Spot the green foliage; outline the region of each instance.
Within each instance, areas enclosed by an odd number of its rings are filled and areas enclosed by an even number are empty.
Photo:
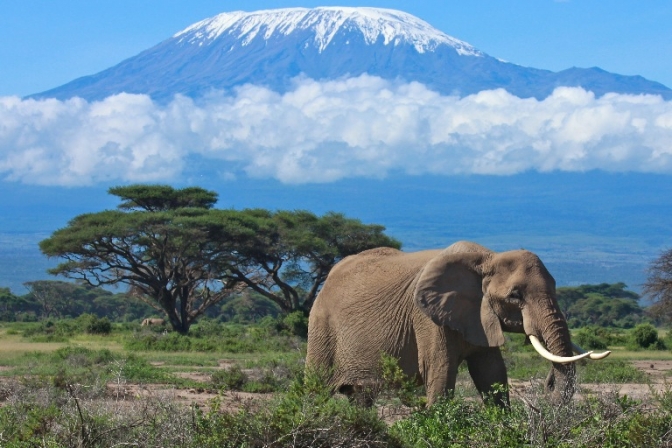
[[[59,320],[48,320],[40,322],[39,324],[26,327],[23,332],[23,336],[28,338],[32,342],[66,342],[69,338],[82,331],[79,325],[79,323],[72,319],[61,319]]]
[[[112,324],[107,317],[101,318],[92,314],[83,314],[76,319],[69,319],[47,320],[25,327],[22,332],[23,336],[28,338],[32,342],[65,342],[77,334],[81,334],[85,333],[89,334],[108,335],[112,332]]]
[[[649,380],[645,373],[637,369],[630,363],[626,361],[618,359],[607,359],[597,362],[588,362],[578,369],[579,383],[596,383],[600,384],[605,383],[645,383]]]
[[[209,313],[210,316],[216,317],[226,322],[243,323],[250,323],[257,322],[266,317],[276,318],[281,312],[279,307],[276,303],[265,297],[248,289],[244,291],[240,294],[234,295],[224,300],[216,315],[213,313]]]
[[[81,314],[77,320],[81,322],[81,326],[87,334],[92,334],[107,335],[111,333],[112,329],[112,325],[110,321],[107,317],[99,318],[98,316],[91,314]]]
[[[565,287],[557,288],[557,296],[558,302],[566,317],[570,327],[580,327],[588,325],[594,325],[606,327],[630,328],[644,320],[644,311],[638,304],[639,296],[631,291],[627,291],[625,283],[608,284],[604,283],[597,285],[582,285],[578,287]]]
[[[113,187],[108,190],[109,194],[117,196],[124,201],[117,208],[124,210],[164,211],[182,208],[199,208],[208,209],[212,208],[217,201],[218,196],[216,192],[210,191],[197,187],[189,187],[181,189],[175,189],[166,185],[148,185],[136,184],[127,186]]]
[[[227,369],[218,370],[212,374],[211,379],[212,384],[215,388],[236,391],[243,390],[243,386],[247,383],[249,379],[239,366],[235,365]]]
[[[196,446],[184,444],[192,438],[193,419],[188,409],[171,401],[147,398],[144,405],[137,406],[132,402],[113,402],[107,405],[101,400],[89,400],[85,395],[87,386],[74,384],[73,378],[66,378],[67,387],[59,388],[46,384],[18,385],[11,391],[7,405],[0,407],[0,446],[13,448],[46,447],[86,447],[109,448],[121,446]]]
[[[388,433],[387,427],[374,410],[353,406],[346,400],[334,398],[321,375],[309,372],[291,384],[287,392],[255,413],[245,410],[235,413],[221,412],[220,401],[216,400],[210,404],[209,412],[197,414],[195,436],[192,446],[207,447],[238,447],[242,446],[259,447],[264,446],[327,447],[384,446],[393,448],[400,446]]]
[[[125,294],[114,294],[102,288],[96,288],[85,284],[57,281],[46,281],[27,282],[25,285],[29,288],[29,292],[22,296],[15,296],[6,288],[0,288],[0,320],[5,322],[20,321],[52,320],[69,317],[75,317],[85,314],[93,314],[100,318],[106,317],[116,321],[127,321],[140,319],[154,312],[152,308],[140,301]],[[3,290],[8,293],[3,295]]]
[[[308,332],[308,318],[302,311],[296,311],[280,317],[277,320],[276,330],[281,334],[292,336],[296,336],[306,339]]]
[[[578,345],[586,349],[607,349],[607,341],[603,334],[598,330],[602,327],[592,326],[586,326],[577,331],[573,338]]]
[[[30,309],[27,305],[26,299],[15,295],[11,292],[9,288],[0,288],[0,321],[13,321],[17,320],[17,313],[24,313]]]
[[[652,324],[639,324],[630,332],[630,336],[628,340],[627,347],[632,350],[646,349],[661,350],[666,349],[665,342],[658,337],[658,331]]]
[[[231,410],[219,396],[202,408],[190,407],[164,396],[158,397],[149,396],[134,400],[99,386],[110,382],[108,371],[122,384],[127,381],[156,382],[147,363],[136,359],[119,359],[109,351],[95,351],[77,347],[69,347],[49,355],[49,362],[61,366],[50,381],[31,376],[2,390],[4,402],[0,409],[0,445],[11,447],[57,447],[178,446],[187,448],[234,447],[389,447],[393,448],[438,447],[555,447],[562,448],[670,446],[672,442],[672,394],[669,390],[654,394],[651,401],[642,402],[610,393],[577,397],[564,406],[558,406],[537,391],[519,392],[524,400],[514,399],[508,409],[485,405],[478,400],[457,396],[437,402],[432,407],[407,414],[395,423],[383,423],[376,410],[354,406],[347,400],[332,395],[321,372],[300,373],[274,398],[256,406],[243,406],[238,410]],[[393,378],[398,376],[393,362],[388,362]],[[87,370],[95,374],[84,375]]]
[[[109,189],[110,193],[120,197],[122,201],[117,210],[79,215],[39,244],[44,255],[65,259],[50,273],[81,281],[96,286],[127,284],[134,296],[164,311],[175,331],[186,334],[194,322],[214,305],[247,288],[273,302],[285,313],[300,311],[307,313],[333,265],[344,257],[373,247],[384,246],[400,247],[400,242],[383,234],[384,226],[372,225],[331,212],[319,217],[307,211],[227,210],[212,209],[218,194],[195,187],[178,190],[162,185],[134,185]],[[41,304],[50,307],[54,300],[44,299]]]
[[[543,378],[548,374],[549,368],[548,362],[538,355],[529,342],[524,334],[505,333],[506,342],[502,349],[504,359],[507,369],[508,376],[513,379],[528,380],[535,378]]]
[[[578,345],[586,349],[604,350],[611,346],[625,343],[625,337],[618,333],[607,328],[593,325],[589,325],[581,328],[576,332],[572,338]]]
[[[48,384],[60,390],[65,390],[70,385],[82,385],[80,396],[90,398],[101,398],[106,396],[108,383],[118,383],[120,379],[144,383],[160,383],[177,382],[177,379],[167,372],[149,364],[145,359],[134,355],[122,355],[116,354],[106,349],[94,350],[79,346],[67,346],[50,353],[25,353],[27,368],[21,381],[24,385],[37,387]],[[18,368],[18,372],[22,372],[23,368]]]
[[[258,324],[243,325],[237,324],[219,323],[212,320],[206,320],[194,326],[193,330],[188,336],[173,332],[157,332],[150,329],[144,329],[124,339],[124,346],[127,350],[140,351],[167,351],[241,353],[255,353],[289,351],[302,343],[297,337],[281,333],[276,329],[277,323],[276,319],[269,318],[273,322],[269,325],[263,321]]]
[[[279,355],[275,354],[271,358],[252,360],[242,363],[237,363],[215,371],[211,375],[210,385],[215,389],[222,390],[233,390],[254,393],[286,392],[292,383],[303,375],[304,365],[302,361],[304,354],[291,352],[293,353]]]
[[[306,353],[293,352],[288,355],[274,356],[270,359],[249,363],[248,368],[257,373],[251,376],[250,380],[242,387],[245,392],[263,393],[274,392],[286,392],[292,383],[303,376],[304,372],[304,367],[303,358]]]
[[[582,400],[574,400],[567,405],[559,407],[542,397],[528,396],[525,402],[514,401],[508,410],[462,399],[442,400],[430,408],[413,414],[408,418],[394,424],[389,431],[406,447],[528,447],[591,448],[596,446],[617,447],[637,447],[666,446],[672,443],[672,415],[667,409],[660,407],[648,408],[643,404],[624,396],[595,396]]]
[[[380,365],[380,373],[383,383],[383,392],[390,391],[398,398],[403,405],[411,407],[416,407],[423,406],[427,400],[422,394],[422,388],[417,380],[408,377],[401,369],[396,358],[386,354],[382,354]]]
[[[404,446],[413,447],[510,447],[527,446],[526,442],[528,433],[527,420],[524,410],[517,406],[507,410],[494,406],[485,406],[481,404],[457,399],[443,399],[438,402],[428,409],[414,413],[410,417],[395,424],[391,429],[392,434],[402,441]]]

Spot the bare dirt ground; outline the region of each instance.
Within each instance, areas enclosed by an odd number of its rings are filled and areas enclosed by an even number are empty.
[[[630,398],[640,400],[647,398],[652,392],[659,393],[667,391],[672,391],[672,360],[661,360],[651,361],[643,360],[641,361],[633,361],[633,365],[640,370],[647,374],[651,384],[638,384],[634,383],[616,384],[585,384],[581,385],[582,389],[594,392],[616,391],[620,397],[626,395]]]
[[[121,382],[107,384],[108,397],[116,402],[124,402],[129,403],[149,399],[168,400],[188,406],[196,406],[207,410],[210,406],[216,398],[222,411],[234,411],[245,409],[253,410],[258,409],[273,398],[273,394],[265,394],[228,391],[221,393],[213,389],[201,388],[181,389],[159,384],[137,384]],[[577,396],[583,396],[593,393],[612,393],[638,400],[644,400],[653,394],[672,391],[672,359],[668,360],[644,360],[632,361],[633,365],[648,376],[649,382],[645,384],[633,383],[615,384],[611,383],[599,384],[580,384]],[[511,381],[511,395],[513,399],[525,397],[530,390],[540,386],[540,381]],[[205,384],[210,383],[210,372],[186,371],[180,372],[178,367],[158,363],[155,365],[177,370],[176,375]],[[395,421],[409,414],[411,409],[400,407],[382,407],[377,410],[383,419],[389,422]],[[12,383],[16,384],[17,378],[1,377],[0,382],[0,407],[5,400]],[[220,360],[219,369],[225,369],[232,366],[233,362],[226,360]],[[458,388],[473,388],[471,382],[467,380],[462,384],[458,384]],[[243,371],[252,377],[259,372]]]
[[[216,390],[200,389],[182,389],[168,388],[164,385],[156,385],[118,384],[112,383],[107,385],[111,395],[125,399],[138,399],[150,397],[171,399],[188,406],[198,406],[206,409],[213,399],[219,397],[221,410],[234,411],[241,409],[255,409],[272,398],[273,394],[259,394],[227,391],[220,395]],[[592,393],[616,393],[620,396],[626,395],[630,398],[640,400],[645,399],[651,395],[652,391],[659,393],[672,390],[672,360],[633,361],[634,366],[648,375],[649,384],[630,383],[618,384],[611,383],[597,384],[580,384],[577,396],[582,396]],[[511,381],[512,398],[519,396],[524,396],[530,388],[539,387],[539,382]],[[397,408],[385,407],[378,410],[383,419],[393,421],[406,415],[411,411]],[[177,372],[176,375],[208,384],[210,378],[210,374],[203,372]],[[223,359],[219,364],[219,368],[225,369],[231,367],[233,363]],[[254,376],[254,371],[245,371],[249,375]],[[464,387],[474,387],[465,383]]]

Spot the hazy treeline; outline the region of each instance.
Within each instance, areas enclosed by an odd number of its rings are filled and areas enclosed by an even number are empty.
[[[640,323],[655,321],[655,316],[650,315],[640,304],[641,297],[636,293],[628,290],[625,283],[620,282],[612,284],[584,285],[576,287],[557,287],[557,299],[570,327],[575,328],[592,325],[621,328],[631,328]]]

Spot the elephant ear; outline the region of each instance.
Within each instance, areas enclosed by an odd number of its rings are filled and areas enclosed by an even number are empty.
[[[499,319],[483,296],[482,273],[480,266],[487,254],[479,253],[451,253],[443,251],[424,266],[419,275],[414,294],[416,305],[435,323],[440,326],[445,326],[462,334],[467,341],[475,345],[486,347],[500,346],[505,342]]]

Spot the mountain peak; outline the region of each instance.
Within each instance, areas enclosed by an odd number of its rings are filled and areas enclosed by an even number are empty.
[[[482,53],[467,43],[454,38],[436,29],[424,21],[408,13],[391,9],[364,7],[319,7],[314,9],[302,8],[287,8],[249,12],[239,11],[224,13],[196,23],[172,36],[180,41],[196,45],[206,45],[225,34],[240,41],[242,46],[246,46],[256,38],[260,37],[266,40],[289,35],[298,31],[309,31],[314,35],[313,43],[320,53],[331,43],[336,35],[342,31],[359,31],[368,45],[376,44],[380,38],[384,45],[410,44],[420,53],[432,51],[439,45],[447,45],[454,48],[462,56],[482,56]]]
[[[599,96],[610,92],[634,94],[656,94],[672,99],[672,90],[660,84],[638,77],[617,75],[596,69],[571,69],[556,73],[504,62],[440,31],[413,15],[398,10],[363,7],[320,7],[316,8],[289,8],[249,12],[239,11],[223,13],[192,25],[153,47],[101,72],[74,80],[64,85],[32,96],[36,98],[53,97],[63,99],[79,96],[88,100],[99,100],[121,92],[145,94],[159,101],[169,101],[177,94],[198,98],[215,90],[224,91],[246,84],[263,86],[277,92],[286,92],[294,87],[298,76],[318,80],[329,80],[366,75],[402,82],[418,82],[441,94],[464,96],[485,90],[502,89],[522,98],[547,98],[558,86],[581,87]]]

